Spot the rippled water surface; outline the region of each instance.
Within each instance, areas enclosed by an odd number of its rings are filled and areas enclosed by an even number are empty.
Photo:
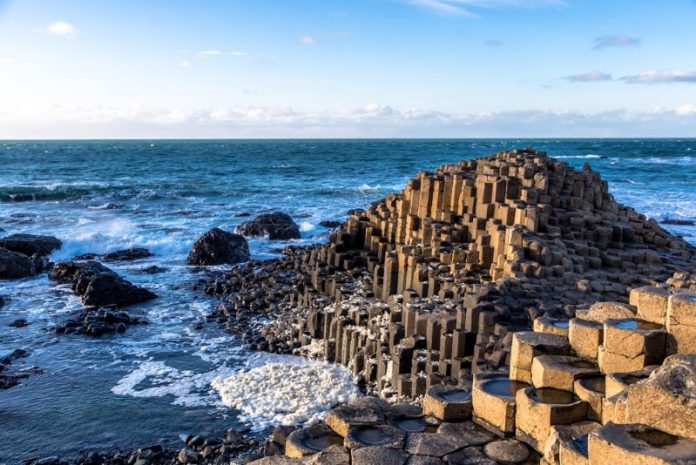
[[[0,235],[21,232],[56,235],[65,245],[52,256],[55,261],[88,252],[102,253],[132,246],[147,247],[155,256],[134,263],[109,265],[132,281],[156,291],[160,298],[130,310],[148,317],[151,325],[131,328],[123,335],[89,339],[79,336],[57,336],[49,329],[81,306],[67,287],[53,286],[44,275],[14,282],[0,281],[0,293],[7,302],[0,310],[0,356],[20,347],[29,351],[31,356],[16,363],[18,367],[37,365],[45,370],[11,389],[0,391],[0,462],[13,463],[28,456],[71,455],[88,448],[139,447],[164,440],[176,443],[179,433],[218,433],[239,423],[236,411],[226,408],[210,385],[212,379],[265,363],[287,359],[247,353],[235,338],[210,325],[197,332],[192,326],[209,312],[216,301],[190,289],[201,276],[183,264],[193,240],[214,225],[231,231],[242,219],[235,215],[280,210],[290,213],[302,229],[302,239],[293,243],[305,244],[324,240],[328,231],[317,224],[322,220],[343,220],[348,209],[365,206],[391,192],[399,191],[419,170],[516,147],[534,146],[579,167],[588,161],[608,182],[617,199],[656,219],[696,220],[696,140],[391,140],[307,141],[0,141],[0,229]],[[252,253],[259,258],[272,258],[271,248],[279,246],[264,240],[251,240]],[[665,226],[695,243],[695,226]],[[147,275],[139,270],[154,263],[167,269],[163,274]],[[19,317],[31,322],[27,328],[11,328],[6,325]]]

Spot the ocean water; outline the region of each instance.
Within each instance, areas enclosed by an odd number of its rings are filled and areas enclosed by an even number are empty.
[[[210,383],[270,363],[306,364],[296,359],[247,352],[236,338],[209,324],[199,331],[192,328],[214,307],[216,300],[191,287],[203,276],[183,263],[191,245],[202,233],[215,226],[231,230],[244,219],[235,215],[281,210],[290,214],[301,227],[303,237],[292,244],[308,244],[325,240],[328,232],[319,221],[344,219],[347,209],[362,207],[402,188],[419,170],[512,148],[530,146],[544,150],[578,168],[588,162],[608,181],[615,198],[658,220],[696,220],[696,139],[512,140],[492,140],[110,141],[0,141],[0,229],[0,235],[21,232],[55,235],[65,243],[52,257],[56,261],[84,253],[103,253],[133,246],[149,248],[155,256],[135,262],[108,265],[129,279],[156,292],[160,298],[130,309],[148,318],[150,325],[131,328],[123,335],[91,339],[81,336],[57,335],[49,330],[81,306],[66,286],[56,286],[43,275],[19,281],[0,281],[0,293],[7,302],[0,310],[0,356],[22,347],[31,354],[16,363],[16,367],[41,366],[45,373],[32,376],[13,389],[0,391],[0,463],[14,463],[29,456],[74,455],[85,449],[135,448],[159,442],[179,444],[178,434],[221,434],[226,428],[247,426],[262,433],[269,423],[254,420],[253,407],[241,412],[228,407]],[[254,257],[273,258],[272,249],[286,244],[261,239],[249,241]],[[665,226],[669,230],[696,244],[696,226]],[[155,263],[168,271],[150,276],[139,270]],[[6,325],[19,317],[31,322],[27,328],[11,328]]]

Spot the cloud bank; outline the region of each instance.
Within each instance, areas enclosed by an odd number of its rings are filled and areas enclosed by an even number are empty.
[[[595,38],[593,42],[593,49],[598,50],[615,47],[622,47],[639,46],[641,39],[624,35],[604,35]]]
[[[585,73],[570,75],[565,77],[564,79],[571,82],[589,82],[610,81],[612,78],[611,74],[597,70]]]
[[[647,70],[635,75],[624,76],[620,79],[630,84],[660,84],[683,83],[696,83],[696,71],[664,70]]]
[[[455,113],[413,108],[401,108],[375,103],[351,109],[313,112],[291,107],[208,108],[192,109],[137,106],[120,107],[94,106],[89,107],[57,105],[39,111],[29,108],[24,116],[0,109],[0,138],[180,138],[213,137],[227,138],[248,137],[517,137],[609,137],[696,136],[696,102],[690,102],[673,109],[657,109],[645,112],[632,112],[620,109],[594,113],[541,110],[486,112],[478,113]]]

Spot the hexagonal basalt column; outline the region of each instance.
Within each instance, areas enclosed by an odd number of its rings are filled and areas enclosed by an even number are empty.
[[[344,446],[350,450],[357,449],[362,447],[379,446],[388,448],[399,449],[403,448],[406,433],[398,429],[388,425],[373,425],[369,426],[351,426],[345,438]]]
[[[424,415],[431,415],[443,421],[462,421],[471,417],[472,401],[472,397],[471,392],[460,387],[442,384],[433,386],[428,390],[423,401],[423,411]]]
[[[606,397],[611,397],[627,389],[631,385],[648,378],[651,371],[652,370],[647,369],[638,371],[625,373],[614,373],[606,375],[605,380],[605,391]]]
[[[644,425],[634,424],[617,425],[610,423],[590,433],[588,448],[590,465],[623,464],[658,465],[688,464],[696,462],[696,441],[681,438]]]
[[[667,311],[667,304],[669,293],[666,289],[648,286],[637,288],[630,291],[629,298],[629,303],[637,308],[637,317],[643,320],[662,325],[664,325]]]
[[[335,444],[343,444],[343,439],[332,431],[329,427],[322,423],[318,423],[292,432],[288,437],[285,444],[285,455],[289,457],[301,458],[306,456],[315,454]]]
[[[547,388],[537,389],[531,387],[518,391],[516,396],[517,406],[515,421],[516,437],[541,452],[544,444],[549,435],[551,426],[569,424],[578,422],[586,418],[587,404],[571,392]]]
[[[474,421],[500,436],[504,436],[514,433],[515,429],[516,394],[519,390],[529,387],[527,383],[511,380],[503,374],[487,373],[482,373],[475,376],[472,388],[472,395],[473,417]]]
[[[579,356],[588,358],[597,359],[599,347],[602,343],[603,335],[603,324],[593,321],[575,318],[570,320],[569,325],[569,340],[572,350]]]
[[[568,320],[545,317],[537,317],[533,323],[533,331],[538,332],[552,334],[562,336],[567,338],[569,333],[569,322]]]
[[[577,396],[588,404],[587,418],[591,420],[601,421],[602,417],[602,409],[603,401],[606,395],[606,386],[605,377],[595,377],[591,378],[578,379],[574,383],[574,391]]]
[[[559,461],[561,465],[589,465],[588,446],[588,435],[584,435],[578,438],[566,441],[561,441],[559,447]]]
[[[667,350],[669,354],[680,353],[678,354],[691,353],[696,353],[696,291],[684,291],[669,297],[666,322],[666,327],[668,334]]]
[[[586,377],[597,377],[600,373],[598,367],[592,362],[577,357],[569,356],[540,355],[533,359],[532,368],[532,377],[533,385],[537,388],[553,388],[573,392],[574,382],[578,379]]]
[[[384,414],[378,410],[364,406],[358,405],[345,404],[331,410],[327,415],[326,422],[331,429],[342,437],[346,436],[351,426],[366,426],[378,424],[384,422]]]
[[[627,372],[640,370],[651,364],[661,363],[664,358],[665,353],[666,333],[661,326],[643,320],[633,319],[626,319],[622,320],[607,320],[604,324],[603,344],[600,348],[598,360],[600,368],[604,373]]]
[[[510,363],[510,379],[530,383],[532,379],[531,372],[533,359],[535,356],[547,354],[560,355],[568,355],[570,348],[568,341],[565,337],[553,334],[541,333],[523,331],[514,333],[512,343]]]

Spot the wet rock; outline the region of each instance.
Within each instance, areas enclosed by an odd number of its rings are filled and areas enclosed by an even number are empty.
[[[152,253],[148,250],[144,248],[130,248],[105,254],[101,257],[103,261],[108,262],[131,261],[139,259],[146,258],[152,256]]]
[[[7,325],[10,327],[21,328],[25,327],[29,324],[26,319],[20,318],[21,319],[17,319]]]
[[[55,237],[49,236],[26,234],[13,234],[0,239],[0,247],[29,256],[35,255],[44,256],[48,255],[54,250],[58,249],[62,246],[62,242]]]
[[[134,325],[145,324],[146,320],[130,315],[124,311],[118,311],[112,307],[99,309],[91,307],[86,309],[69,319],[58,325],[54,330],[60,334],[81,334],[93,337],[98,337],[107,334],[125,332],[128,326]]]
[[[201,458],[199,454],[190,448],[186,447],[181,449],[177,457],[177,461],[181,464],[185,465],[186,464],[198,464]]]
[[[29,354],[29,352],[23,349],[15,349],[14,351],[0,359],[0,363],[6,365],[10,364],[18,359],[27,357]]]
[[[237,228],[237,232],[242,235],[255,237],[260,236],[267,236],[271,240],[284,240],[300,238],[300,233],[298,225],[292,219],[289,215],[281,212],[260,215],[253,220],[242,223]]]
[[[144,288],[137,286],[126,280],[105,266],[95,261],[78,262],[74,261],[59,262],[49,271],[49,278],[58,282],[71,284],[74,293],[81,297],[83,305],[96,307],[113,306],[120,308],[156,298],[155,294]]]
[[[338,221],[328,220],[324,220],[319,223],[320,226],[331,229],[334,229],[342,225],[342,222]]]
[[[157,274],[162,273],[168,271],[168,269],[166,268],[155,265],[151,265],[153,266],[146,267],[139,270],[138,271],[138,272],[146,274]]]
[[[662,224],[669,225],[688,226],[692,226],[696,225],[696,221],[692,220],[672,219],[666,219],[659,222]]]
[[[203,266],[208,265],[235,264],[249,260],[250,256],[248,244],[245,238],[240,235],[227,232],[217,228],[213,228],[198,239],[194,244],[188,256],[187,261],[188,265],[199,265]]]
[[[234,215],[234,217],[247,217],[251,216],[251,213],[247,212],[242,212]]]
[[[18,279],[35,275],[38,272],[36,266],[33,260],[29,257],[23,254],[6,249],[0,247],[0,279]]]

